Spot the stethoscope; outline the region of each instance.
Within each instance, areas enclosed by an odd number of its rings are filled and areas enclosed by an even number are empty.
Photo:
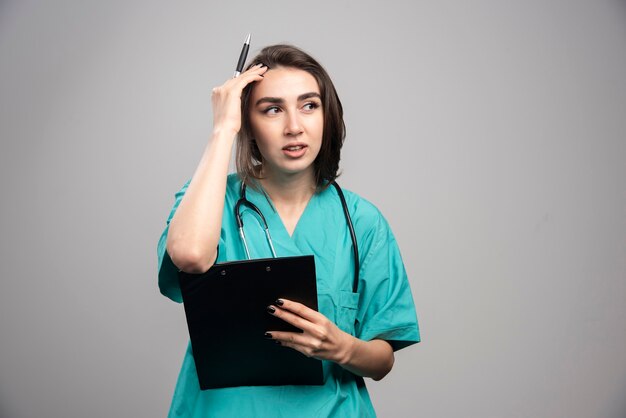
[[[239,200],[235,204],[234,210],[240,237],[243,244],[247,259],[251,259],[240,212],[241,205],[246,206],[254,211],[261,219],[266,237],[268,243],[273,257],[277,258],[275,250],[267,222],[260,209],[246,198],[246,184],[242,181]],[[354,264],[353,292],[356,293],[358,289],[359,275],[359,270],[360,266],[357,241],[352,222],[344,195],[342,190],[337,183],[333,181],[330,184],[335,187],[341,202],[344,213],[351,238],[353,250]]]

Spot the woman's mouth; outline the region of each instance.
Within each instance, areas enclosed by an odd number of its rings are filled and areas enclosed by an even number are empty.
[[[305,154],[307,146],[308,145],[300,144],[293,144],[283,147],[282,149],[285,155],[292,158],[298,158]]]

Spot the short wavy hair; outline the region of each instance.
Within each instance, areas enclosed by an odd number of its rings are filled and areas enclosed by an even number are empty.
[[[259,63],[266,65],[269,69],[280,67],[300,69],[309,73],[315,78],[319,87],[323,112],[323,131],[321,148],[314,162],[314,174],[317,188],[322,189],[326,187],[339,176],[339,165],[341,149],[344,141],[346,128],[343,118],[343,108],[331,79],[325,69],[310,55],[298,48],[290,45],[278,44],[263,48],[259,54],[252,59],[247,69]],[[249,180],[261,178],[262,156],[253,137],[250,119],[249,98],[255,83],[250,83],[244,90],[242,94],[242,123],[240,131],[237,137],[236,158],[236,165],[237,171],[242,180],[250,186],[255,187]]]

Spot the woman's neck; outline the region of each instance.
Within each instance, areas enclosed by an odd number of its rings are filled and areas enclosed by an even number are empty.
[[[307,204],[311,197],[315,192],[316,186],[312,170],[306,172],[289,175],[276,176],[266,172],[260,182],[264,189],[275,205],[281,206],[286,205],[293,205],[298,206]]]
[[[290,236],[292,235],[298,222],[314,193],[316,188],[312,169],[304,172],[293,174],[272,175],[272,173],[267,172],[263,173],[260,182],[272,202],[274,207],[282,221],[285,228]]]

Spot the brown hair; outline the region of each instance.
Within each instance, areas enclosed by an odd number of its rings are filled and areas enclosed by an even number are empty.
[[[248,69],[261,62],[270,69],[277,67],[285,67],[299,69],[307,72],[315,78],[319,87],[324,117],[322,143],[319,153],[314,162],[314,174],[317,188],[322,189],[338,177],[340,154],[345,136],[345,126],[343,118],[343,109],[335,88],[327,72],[315,59],[305,52],[291,45],[272,45],[264,48],[248,65]],[[251,91],[254,87],[254,83],[250,83],[244,90],[242,94],[242,126],[237,138],[236,159],[237,172],[244,182],[254,188],[254,183],[250,183],[250,179],[259,179],[262,161],[262,157],[253,137],[250,121],[248,103]]]

